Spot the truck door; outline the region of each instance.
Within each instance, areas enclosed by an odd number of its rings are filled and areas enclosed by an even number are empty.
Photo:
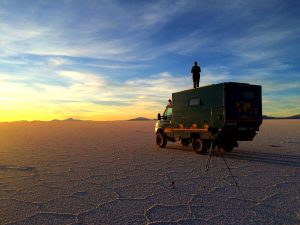
[[[218,128],[223,126],[224,124],[224,108],[223,106],[221,107],[211,107],[211,112],[210,125],[214,127],[218,127]]]
[[[172,106],[167,106],[167,107],[163,114],[163,120],[160,121],[165,133],[170,137],[174,136],[173,135],[173,132],[171,128],[170,130],[171,126],[172,116],[173,110]]]

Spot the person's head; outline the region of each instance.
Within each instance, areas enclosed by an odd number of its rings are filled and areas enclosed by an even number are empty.
[[[196,67],[198,63],[195,61],[194,64]]]

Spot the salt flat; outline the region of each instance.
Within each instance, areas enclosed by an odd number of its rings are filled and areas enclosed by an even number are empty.
[[[169,143],[165,149],[158,149],[155,144],[154,121],[140,122],[121,121],[117,122],[32,122],[0,123],[0,224],[207,224],[300,224],[300,120],[265,120],[259,133],[252,142],[242,142],[238,148],[224,156],[237,182],[246,201],[243,200],[228,171],[222,157],[213,157],[212,167],[206,175],[204,171],[207,155],[198,155],[193,152],[191,147],[183,147],[178,143]]]

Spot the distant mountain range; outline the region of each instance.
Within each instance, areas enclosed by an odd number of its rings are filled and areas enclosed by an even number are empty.
[[[261,117],[264,119],[300,119],[300,114],[295,115],[286,117],[275,117],[264,115]],[[151,119],[143,117],[138,117],[136,118],[127,120],[130,121],[149,121],[154,119]]]
[[[61,120],[55,119],[50,121],[56,122],[61,121],[67,121],[71,122],[76,121],[80,121],[82,120],[71,118],[66,118],[68,119]]]
[[[275,117],[264,115],[263,114],[262,119],[300,119],[300,114],[295,115],[286,117]],[[63,120],[55,119],[51,120],[51,122],[64,122],[62,121],[69,122],[88,121],[93,121],[91,120],[83,120],[71,118],[68,118]],[[127,120],[129,121],[148,121],[157,120],[155,119],[151,119],[143,117],[139,117],[131,119]],[[21,120],[19,121],[15,121],[18,122],[30,122],[26,120]],[[31,122],[42,122],[44,121],[35,120]]]
[[[273,117],[265,115],[263,115],[263,119],[300,119],[300,114],[296,114],[298,115],[295,115],[287,117]]]
[[[130,121],[147,121],[151,120],[151,119],[143,117],[138,117],[136,118],[127,120]]]

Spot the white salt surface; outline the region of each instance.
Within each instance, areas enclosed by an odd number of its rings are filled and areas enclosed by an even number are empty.
[[[224,156],[235,178],[246,201],[243,200],[222,158],[213,156],[212,166],[206,175],[204,171],[207,155],[198,155],[193,152],[191,147],[183,147],[176,143],[169,143],[166,149],[158,149],[154,142],[154,122],[60,122],[0,123],[0,224],[176,224],[300,224],[300,120],[265,120],[259,133],[252,142],[242,142],[238,148]]]

